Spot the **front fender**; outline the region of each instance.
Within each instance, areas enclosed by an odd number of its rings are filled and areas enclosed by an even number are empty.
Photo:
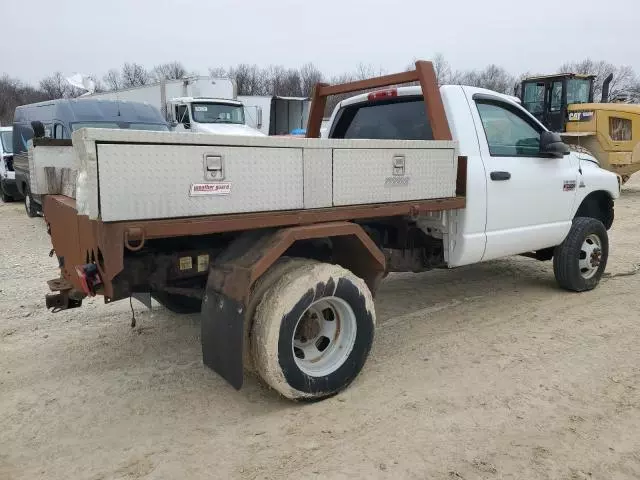
[[[620,176],[612,172],[603,169],[593,162],[582,160],[580,163],[582,174],[579,179],[579,187],[577,190],[576,204],[575,211],[582,201],[590,194],[597,191],[602,191],[608,193],[610,197],[614,200],[620,197],[621,180]]]

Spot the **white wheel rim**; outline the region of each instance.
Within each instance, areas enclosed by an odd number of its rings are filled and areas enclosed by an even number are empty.
[[[595,234],[590,234],[585,239],[580,250],[579,261],[579,267],[581,275],[585,279],[590,279],[595,275],[599,268],[601,261],[602,252],[601,239]]]
[[[30,198],[27,194],[25,197],[25,204],[27,211],[30,211]]]
[[[350,305],[341,298],[333,297],[327,297],[313,303],[299,318],[295,328],[292,340],[292,348],[295,361],[299,369],[306,374],[313,377],[320,377],[329,375],[339,369],[345,362],[349,356],[355,343],[357,328],[357,323],[355,315]]]

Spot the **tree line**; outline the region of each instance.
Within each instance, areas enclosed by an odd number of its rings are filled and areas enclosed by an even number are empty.
[[[208,72],[211,77],[228,77],[236,81],[238,95],[257,95],[310,96],[314,85],[319,82],[340,83],[359,80],[388,73],[369,64],[359,64],[350,72],[332,76],[324,75],[312,62],[297,68],[286,68],[280,65],[261,66],[242,63],[231,67],[211,67]],[[4,125],[12,122],[14,108],[19,105],[60,98],[72,98],[80,95],[84,92],[70,85],[62,73],[57,72],[40,81],[36,87],[6,74],[0,77],[0,123]],[[527,72],[515,76],[499,65],[491,64],[482,69],[454,70],[442,54],[437,54],[432,58],[439,84],[461,84],[486,88],[503,93],[516,94],[517,87],[523,78],[539,74],[539,72]],[[126,63],[119,69],[111,69],[102,77],[92,76],[97,92],[118,90],[155,83],[164,80],[178,79],[195,74],[177,60],[147,68],[138,63]],[[618,66],[602,60],[588,59],[563,63],[556,72],[570,72],[595,75],[594,99],[599,100],[602,89],[602,82],[611,72],[614,76],[610,88],[610,98],[624,96],[640,101],[640,78],[630,66]],[[330,99],[327,106],[328,112],[339,101],[340,97]],[[407,70],[413,69],[413,63],[407,65]]]

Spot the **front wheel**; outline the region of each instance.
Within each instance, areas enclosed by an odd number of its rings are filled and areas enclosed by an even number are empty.
[[[569,233],[564,242],[555,249],[553,262],[555,278],[561,287],[572,291],[580,292],[594,289],[598,284],[605,270],[608,258],[609,246],[607,231],[602,222],[596,219],[584,217],[578,217],[573,220],[573,224]]]
[[[257,306],[251,333],[251,349],[255,368],[265,382],[284,396],[291,399],[309,399],[318,400],[332,395],[347,387],[358,375],[367,359],[373,341],[375,325],[375,313],[372,296],[364,281],[340,266],[311,261],[303,262],[283,275],[266,290]]]

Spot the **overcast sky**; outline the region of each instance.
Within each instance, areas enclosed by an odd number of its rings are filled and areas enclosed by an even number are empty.
[[[149,66],[178,59],[190,70],[206,75],[210,66],[227,66],[239,63],[274,64],[296,67],[310,61],[329,75],[352,70],[360,62],[382,68],[389,72],[403,69],[413,58],[429,59],[436,52],[443,53],[454,69],[480,68],[490,63],[499,64],[515,74],[526,71],[545,72],[555,71],[564,61],[589,57],[632,66],[640,74],[640,0],[530,0],[437,0],[334,0],[312,1],[274,0],[110,0],[101,2],[69,0],[32,0],[20,2],[4,0],[2,6],[0,71],[33,83],[58,70],[67,75],[77,72],[102,76],[109,69],[133,61]]]

